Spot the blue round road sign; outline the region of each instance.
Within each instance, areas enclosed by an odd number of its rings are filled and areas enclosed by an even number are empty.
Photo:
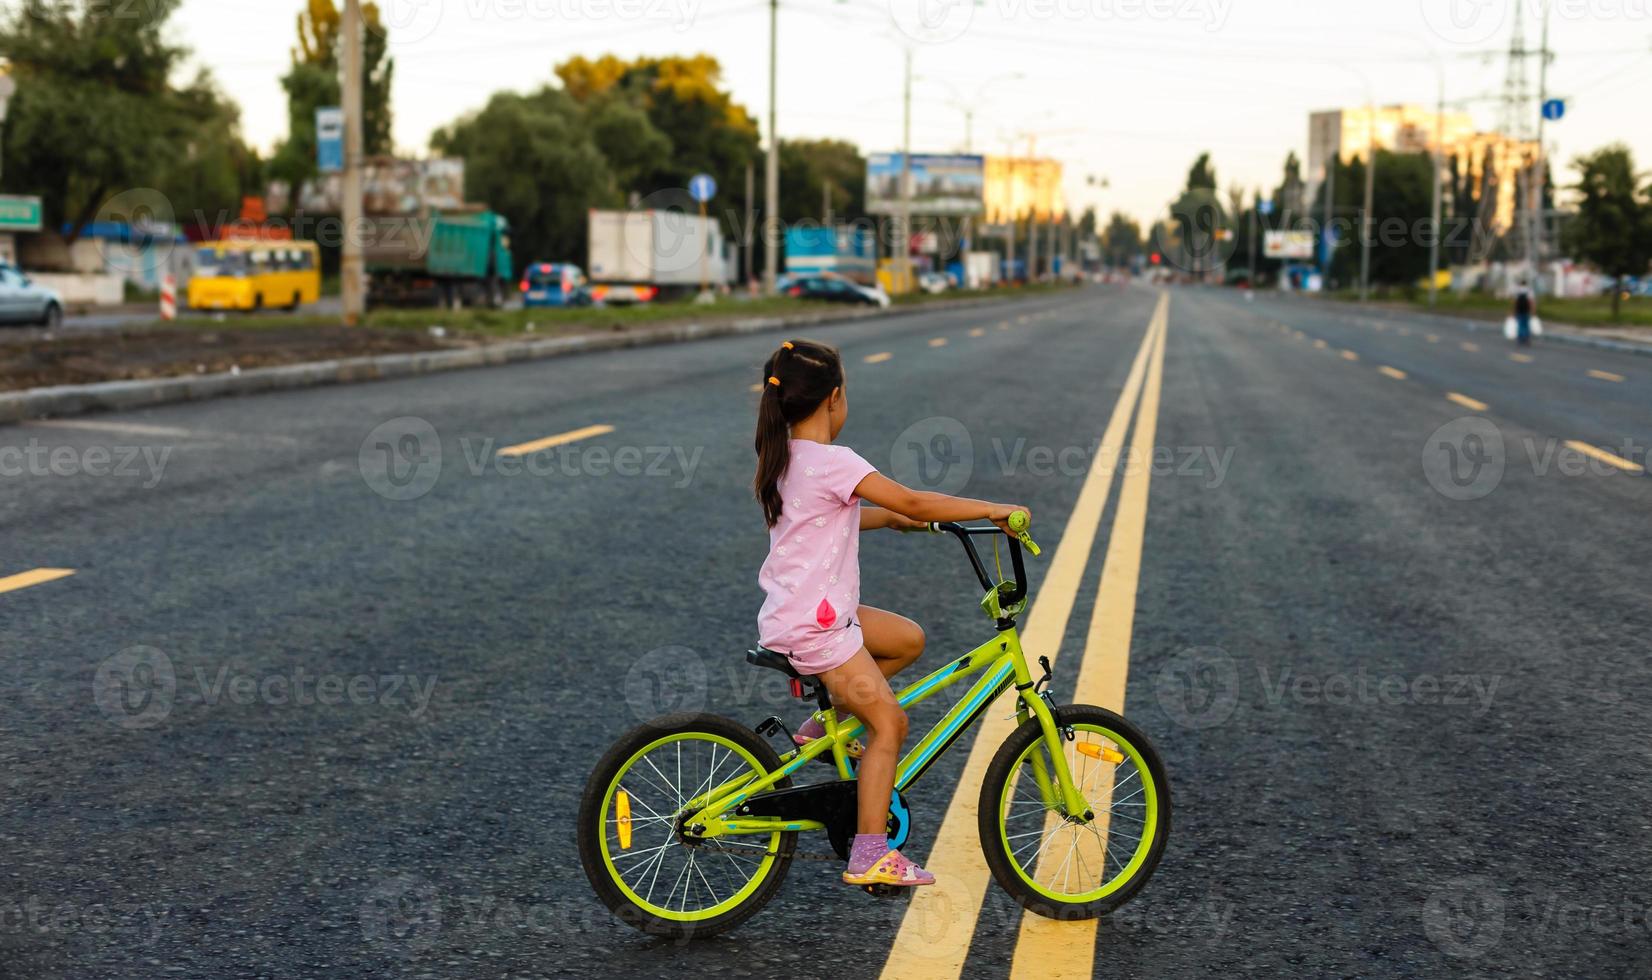
[[[1557,121],[1563,118],[1565,111],[1565,104],[1564,100],[1558,99],[1550,99],[1543,104],[1542,109],[1542,114],[1545,119],[1551,121]]]
[[[696,175],[689,180],[688,188],[691,198],[698,203],[707,203],[715,196],[717,188],[716,181],[710,175],[702,173]]]

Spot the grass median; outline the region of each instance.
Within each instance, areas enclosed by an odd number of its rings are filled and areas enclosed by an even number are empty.
[[[1629,297],[1620,302],[1620,319],[1613,320],[1610,296],[1576,298],[1538,297],[1537,313],[1546,320],[1584,328],[1621,329],[1652,328],[1652,299],[1645,297]],[[1512,300],[1482,293],[1458,294],[1445,289],[1439,292],[1435,306],[1430,307],[1426,291],[1377,291],[1372,298],[1379,303],[1484,320],[1500,321],[1512,313]],[[1338,299],[1358,302],[1356,291],[1340,291],[1331,295]]]
[[[187,315],[172,323],[159,322],[117,331],[36,331],[0,338],[0,391],[61,385],[206,374],[365,356],[462,348],[523,339],[615,333],[669,323],[724,322],[784,315],[823,315],[844,310],[841,305],[779,297],[764,297],[699,304],[690,302],[575,309],[549,308],[510,310],[374,310],[355,328],[344,327],[337,316],[294,313]],[[895,305],[903,307],[950,299],[989,299],[1037,295],[1065,287],[1039,285],[1009,289],[926,294],[898,298]]]

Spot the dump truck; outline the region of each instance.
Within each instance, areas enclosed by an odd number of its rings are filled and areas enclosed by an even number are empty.
[[[467,306],[502,307],[514,281],[509,222],[501,215],[486,209],[465,208],[434,211],[422,216],[398,215],[369,218],[365,252],[368,280],[368,304],[375,306],[432,306],[455,309]]]

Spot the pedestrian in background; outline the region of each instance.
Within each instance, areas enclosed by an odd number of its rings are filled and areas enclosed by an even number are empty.
[[[1532,332],[1532,320],[1535,308],[1534,298],[1529,288],[1523,285],[1517,290],[1513,306],[1514,338],[1520,345],[1529,345]]]

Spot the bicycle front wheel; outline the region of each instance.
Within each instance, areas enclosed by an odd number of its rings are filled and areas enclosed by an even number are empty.
[[[990,764],[982,786],[979,807],[979,830],[985,858],[997,882],[1031,912],[1057,919],[1093,918],[1111,912],[1134,897],[1155,870],[1169,833],[1171,813],[1170,791],[1162,762],[1147,736],[1118,714],[1088,704],[1054,708],[1058,727],[1072,736],[1062,738],[1061,751],[1077,788],[1090,807],[1091,819],[1069,819],[1064,813],[1048,748],[1036,719],[1027,720],[1003,744]]]
[[[754,778],[777,769],[781,763],[772,748],[751,730],[727,718],[706,714],[667,715],[639,726],[620,739],[597,765],[586,786],[579,809],[577,835],[581,863],[597,895],[616,916],[647,933],[678,938],[703,938],[731,929],[755,914],[778,890],[795,853],[796,833],[727,836],[703,841],[684,837],[681,824],[692,812],[687,803],[735,780]]]

